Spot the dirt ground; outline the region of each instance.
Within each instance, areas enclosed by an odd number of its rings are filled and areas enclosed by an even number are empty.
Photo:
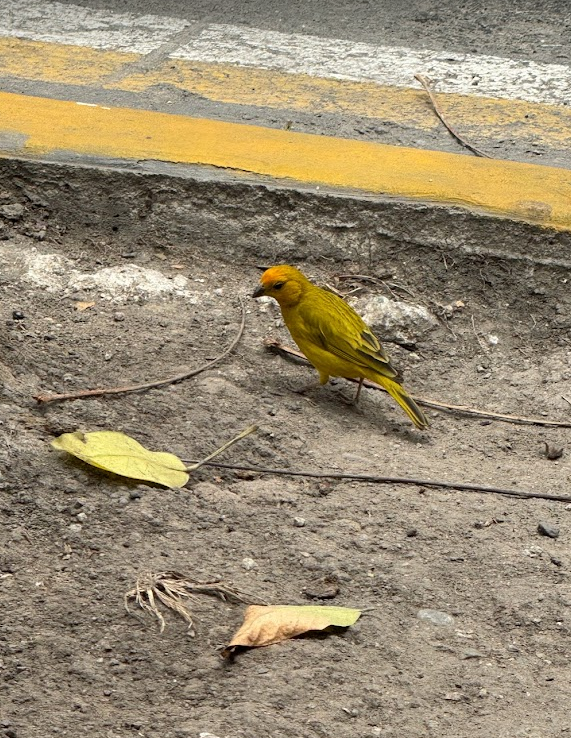
[[[252,738],[320,737],[541,738],[570,735],[571,504],[420,487],[317,480],[202,468],[182,490],[167,490],[106,475],[49,448],[54,435],[73,430],[121,429],[153,450],[169,450],[185,458],[200,458],[253,422],[260,430],[228,451],[221,460],[275,467],[403,475],[570,494],[569,430],[509,424],[430,411],[431,429],[418,433],[385,394],[367,391],[358,409],[346,406],[338,397],[343,381],[303,397],[291,390],[311,380],[311,370],[265,352],[261,341],[269,334],[288,340],[275,310],[248,298],[260,275],[254,264],[209,259],[196,245],[179,244],[164,252],[77,241],[60,245],[40,231],[28,237],[8,230],[0,244],[0,384],[0,515],[0,735],[9,738],[60,736],[179,738],[206,736]],[[333,284],[339,271],[383,276],[399,298],[425,305],[443,319],[412,351],[386,344],[411,391],[416,395],[504,412],[569,420],[571,409],[571,302],[565,272],[555,269],[439,258],[428,269],[421,253],[395,247],[379,265],[317,261],[302,266],[313,278]],[[271,603],[306,604],[331,581],[338,582],[338,596],[322,602],[366,610],[357,624],[343,633],[305,638],[242,653],[229,664],[218,653],[241,623],[244,608],[201,596],[195,603],[196,636],[188,636],[184,622],[169,612],[163,634],[148,616],[126,614],[122,598],[141,572],[175,570],[202,581],[220,579]],[[218,366],[180,384],[134,394],[38,406],[31,397],[38,391],[63,391],[165,377],[213,358],[232,341],[241,319],[237,295],[246,296],[247,328],[235,352]],[[104,288],[68,287],[66,272],[86,274],[127,263],[190,280],[180,294],[142,298],[136,291],[114,302]],[[26,260],[28,254],[65,256],[51,284],[43,283]],[[451,615],[444,626],[418,617],[423,608]],[[558,539],[538,534],[541,521],[561,529]],[[565,448],[559,460],[546,459],[544,443]],[[359,294],[388,293],[378,283]],[[80,312],[77,301],[96,303]],[[442,307],[463,300],[458,310]]]

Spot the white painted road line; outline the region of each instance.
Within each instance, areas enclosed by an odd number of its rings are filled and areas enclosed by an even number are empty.
[[[571,67],[555,64],[545,64],[499,57],[373,45],[297,34],[288,34],[246,27],[209,24],[195,38],[171,53],[172,58],[208,63],[231,64],[324,78],[376,83],[380,85],[413,88],[419,87],[413,76],[419,72],[434,80],[438,91],[465,95],[522,100],[531,102],[568,105],[571,100]],[[150,15],[139,16],[92,9],[42,0],[1,0],[0,36],[143,54],[154,51],[193,24],[181,19]]]
[[[0,0],[0,36],[87,47],[103,50],[111,50],[143,54],[152,52],[168,41],[175,35],[191,25],[187,20],[151,15],[137,16],[133,14],[94,10],[79,6],[41,0]]]
[[[571,100],[571,68],[562,65],[517,61],[499,57],[461,54],[401,47],[375,46],[338,39],[330,39],[223,25],[210,25],[194,40],[172,54],[175,58],[232,64],[273,69],[292,73],[345,80],[376,82],[381,85],[403,87],[418,87],[413,77],[418,72],[424,74],[438,82],[437,90],[443,92],[557,104],[568,104]]]

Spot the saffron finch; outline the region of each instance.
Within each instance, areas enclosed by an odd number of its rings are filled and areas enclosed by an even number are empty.
[[[330,376],[360,379],[354,402],[358,400],[364,378],[370,380],[382,386],[395,400],[419,429],[428,427],[428,421],[423,412],[398,381],[398,373],[391,365],[388,357],[374,334],[358,314],[340,297],[313,284],[297,269],[287,264],[268,268],[261,276],[260,285],[252,297],[271,296],[278,302],[286,325],[297,345],[318,372],[320,384],[326,384]]]

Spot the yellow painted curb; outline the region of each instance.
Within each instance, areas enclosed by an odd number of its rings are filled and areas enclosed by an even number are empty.
[[[135,65],[144,57],[137,54],[13,38],[0,38],[0,76],[50,83],[92,86],[138,93],[150,92],[157,85],[168,85],[215,102],[318,114],[332,114],[370,118],[376,122],[427,131],[441,130],[444,138],[449,138],[428,101],[424,90],[382,86],[374,83],[329,79],[257,68],[174,59],[159,61],[153,68],[142,71]],[[559,150],[571,150],[571,107],[455,94],[439,94],[438,99],[445,114],[474,144],[510,140],[534,145],[539,144]]]
[[[41,156],[62,152],[133,160],[150,160],[207,165],[315,185],[355,189],[365,192],[477,209],[497,215],[521,219],[557,229],[571,230],[571,170],[385,145],[132,109],[91,106],[70,102],[0,92],[0,140],[23,141],[4,153]]]

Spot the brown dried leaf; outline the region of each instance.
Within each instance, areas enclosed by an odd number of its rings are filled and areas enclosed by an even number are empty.
[[[256,647],[271,645],[312,630],[322,630],[330,626],[347,627],[353,625],[361,615],[361,611],[356,609],[339,607],[311,606],[264,606],[252,605],[247,608],[242,626],[222,653],[223,656],[230,656],[237,646]]]

